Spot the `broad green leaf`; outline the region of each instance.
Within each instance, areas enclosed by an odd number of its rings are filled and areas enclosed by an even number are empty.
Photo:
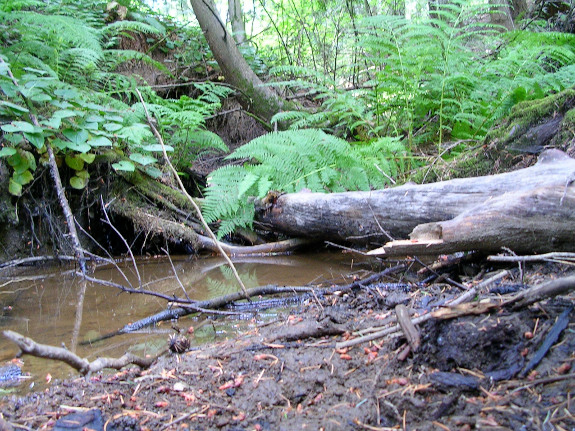
[[[84,179],[77,176],[74,176],[70,178],[70,185],[74,188],[79,190],[84,189],[87,184],[87,179]]]
[[[39,149],[43,147],[44,146],[44,142],[45,136],[41,133],[24,133],[24,137],[35,147]]]
[[[62,132],[64,136],[74,143],[85,143],[89,137],[89,133],[85,130],[81,129],[80,130],[70,129],[64,129]]]
[[[107,123],[103,125],[104,129],[108,130],[106,131],[114,132],[119,130],[123,128],[123,125],[118,123]]]
[[[77,116],[81,113],[78,111],[67,109],[60,109],[62,110],[58,110],[53,113],[53,117],[60,118],[68,118]]]
[[[78,176],[78,177],[86,180],[89,179],[90,176],[87,170],[84,170],[76,172],[76,176]]]
[[[14,155],[17,151],[16,149],[9,147],[4,147],[0,149],[0,157],[5,157]]]
[[[20,196],[22,191],[22,185],[12,179],[10,179],[9,184],[9,193],[15,196]]]
[[[162,152],[162,145],[160,144],[152,144],[141,147],[143,150],[151,152]],[[173,152],[174,150],[173,146],[168,145],[164,145],[166,152]]]
[[[67,148],[71,149],[71,150],[83,153],[89,151],[92,147],[88,144],[86,142],[89,137],[89,133],[83,129],[79,130],[69,129],[65,129],[62,133],[71,141],[67,143]]]
[[[33,176],[31,172],[29,170],[25,170],[25,171],[19,174],[14,174],[12,177],[13,180],[18,183],[22,185],[25,185],[29,183],[33,180]]]
[[[22,134],[18,133],[15,134],[7,133],[3,136],[6,141],[7,141],[13,145],[16,146],[20,145],[23,141],[23,137]]]
[[[80,143],[68,142],[66,147],[72,150],[81,153],[85,153],[91,149],[90,145],[86,143]]]
[[[8,124],[1,126],[1,129],[6,132],[10,133],[23,132],[33,133],[35,132],[35,128],[34,127],[31,123],[23,121],[13,121],[9,124]]]
[[[102,116],[94,114],[91,114],[86,117],[86,121],[98,123],[103,121],[104,119]]]
[[[66,149],[68,145],[69,142],[65,141],[61,139],[57,138],[52,141],[52,145],[62,151]]]
[[[25,107],[6,101],[0,101],[0,108],[1,112],[4,112],[8,113],[10,111],[19,115],[21,115],[29,112],[29,110]]]
[[[148,155],[144,155],[140,153],[134,153],[129,156],[129,157],[132,161],[136,162],[144,166],[154,163],[157,161],[154,157]]]
[[[21,155],[24,160],[26,160],[26,163],[30,170],[35,171],[37,166],[36,165],[36,160],[34,155],[30,152],[21,150]]]
[[[28,75],[24,75],[30,77],[30,79],[36,78],[36,75],[40,76],[47,75],[48,72],[46,70],[38,69],[30,67],[24,67],[23,69],[26,71],[32,73]]]
[[[115,170],[120,171],[125,171],[132,172],[135,170],[135,166],[132,162],[126,161],[120,161],[120,162],[112,164],[112,166]]]
[[[47,94],[39,92],[36,92],[36,93],[30,96],[29,99],[35,102],[41,103],[43,102],[47,102],[52,100],[52,97]]]
[[[99,137],[95,137],[89,141],[90,146],[95,147],[108,146],[112,146],[112,141],[106,137],[102,136],[97,136]]]
[[[76,99],[79,97],[79,93],[74,89],[58,89],[54,91],[54,94],[58,96],[63,99]]]
[[[95,154],[91,153],[80,153],[82,154],[78,154],[77,157],[81,158],[83,161],[89,164],[93,162],[95,159]]]
[[[81,125],[83,129],[93,131],[98,130],[98,123],[92,122],[85,122]]]
[[[161,177],[163,174],[163,172],[161,170],[154,166],[145,166],[143,169],[144,172],[152,178],[156,179]]]
[[[8,97],[14,99],[18,96],[19,88],[11,82],[0,82],[0,88],[4,94]]]
[[[109,114],[105,116],[105,118],[106,120],[119,123],[123,123],[124,118],[118,115],[113,115]]]
[[[65,160],[66,165],[72,169],[77,171],[81,171],[84,167],[84,162],[81,158],[76,156],[66,155]]]
[[[53,117],[48,120],[44,120],[40,123],[52,129],[58,130],[59,129],[60,129],[62,121],[61,122],[61,118],[55,117]]]
[[[72,107],[73,105],[68,102],[64,100],[53,100],[52,102],[51,100],[51,105],[62,109],[66,109]]]

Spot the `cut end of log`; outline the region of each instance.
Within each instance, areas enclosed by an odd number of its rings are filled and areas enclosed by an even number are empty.
[[[368,255],[395,255],[430,254],[435,254],[438,246],[440,246],[444,244],[443,240],[433,239],[429,240],[398,240],[386,243],[383,247],[372,250],[366,253]]]

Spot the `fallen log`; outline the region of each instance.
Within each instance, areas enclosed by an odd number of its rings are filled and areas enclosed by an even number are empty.
[[[547,150],[541,154],[537,163],[531,167],[497,175],[460,179],[421,185],[408,184],[393,188],[367,192],[351,192],[330,194],[312,193],[283,194],[271,204],[259,205],[257,217],[260,222],[273,230],[294,236],[367,245],[397,239],[371,254],[432,254],[474,249],[490,251],[498,250],[504,246],[519,252],[569,251],[575,249],[575,190],[572,183],[575,178],[575,160],[558,150]],[[405,240],[410,235],[412,240]]]

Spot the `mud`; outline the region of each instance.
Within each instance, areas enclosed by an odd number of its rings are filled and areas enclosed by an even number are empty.
[[[432,319],[419,327],[421,347],[403,360],[406,344],[402,337],[382,338],[340,350],[334,343],[354,338],[386,323],[393,314],[384,299],[396,295],[413,310],[422,314],[430,304],[461,293],[457,288],[438,286],[394,293],[371,287],[314,299],[296,309],[287,310],[277,321],[254,325],[253,329],[229,340],[223,340],[179,355],[169,354],[162,357],[148,370],[133,368],[116,373],[106,373],[54,383],[43,392],[21,397],[5,395],[0,403],[0,410],[6,422],[25,429],[50,429],[67,414],[93,409],[101,412],[106,430],[168,430],[185,429],[260,430],[376,430],[395,429],[418,430],[466,430],[477,429],[500,430],[575,429],[574,375],[571,371],[575,357],[575,313],[571,312],[569,325],[536,369],[521,377],[521,372],[547,335],[557,316],[573,303],[573,295],[551,299],[520,310],[500,308],[490,313],[447,320]]]

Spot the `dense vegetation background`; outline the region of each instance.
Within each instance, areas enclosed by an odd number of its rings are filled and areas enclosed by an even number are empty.
[[[139,233],[158,233],[157,226],[143,220],[141,209],[152,200],[154,208],[196,232],[204,231],[185,201],[169,191],[175,182],[162,157],[163,147],[154,129],[158,131],[169,157],[210,223],[217,225],[219,238],[243,240],[253,238],[245,230],[253,228],[254,200],[270,192],[369,190],[409,180],[430,181],[438,176],[429,169],[447,163],[472,165],[494,125],[525,107],[571,89],[575,83],[574,9],[572,2],[547,1],[500,3],[481,1],[428,1],[279,0],[246,4],[230,0],[226,6],[208,1],[211,23],[223,31],[215,37],[230,40],[256,78],[242,81],[246,68],[231,56],[228,63],[217,56],[213,28],[200,28],[191,9],[184,8],[177,20],[160,14],[140,2],[6,0],[0,7],[0,184],[0,217],[3,254],[14,254],[15,242],[23,254],[40,254],[52,249],[66,254],[71,248],[59,206],[63,202],[54,177],[59,175],[78,224],[85,235],[113,253],[125,251],[124,245],[118,246],[104,210],[108,208],[115,214],[114,224],[136,244]],[[165,235],[183,250],[199,250],[198,244],[173,230]],[[281,102],[262,113],[262,102],[251,91],[262,87]],[[140,234],[141,251],[150,250],[151,238]],[[26,228],[25,238],[10,236],[15,225]],[[218,12],[219,8],[231,11],[224,19]]]

